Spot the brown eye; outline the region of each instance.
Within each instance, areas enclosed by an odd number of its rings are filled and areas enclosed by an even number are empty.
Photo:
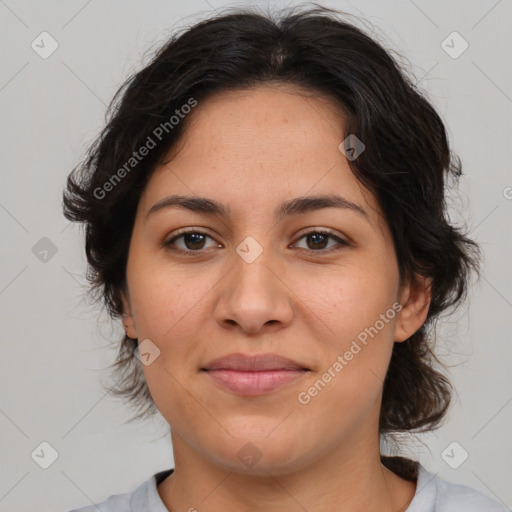
[[[202,249],[204,245],[206,236],[200,233],[187,233],[182,235],[184,243],[187,249],[192,250]]]
[[[185,231],[173,237],[169,241],[164,242],[164,246],[183,253],[188,254],[199,252],[208,247],[205,247],[206,240],[209,239],[213,240],[213,238],[205,233],[198,231]],[[217,248],[221,246],[216,243]]]
[[[348,242],[329,232],[323,231],[312,231],[303,235],[299,240],[305,239],[307,240],[305,250],[308,250],[312,252],[318,252],[329,253],[334,250],[338,250],[342,247],[346,247],[350,245]],[[333,246],[328,247],[329,239],[335,242]]]
[[[312,233],[314,234],[307,235],[306,238],[312,242],[312,245],[307,248],[316,249],[325,249],[326,246],[330,237],[330,236],[323,233]]]

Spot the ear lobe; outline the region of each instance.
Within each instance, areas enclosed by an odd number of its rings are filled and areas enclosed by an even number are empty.
[[[123,305],[123,311],[122,315],[123,319],[123,326],[126,333],[129,338],[136,339],[137,337],[134,320],[129,302],[124,293],[122,293],[121,298]]]
[[[409,338],[423,325],[426,320],[431,300],[431,289],[432,279],[421,276],[416,276],[414,282],[412,279],[402,287],[400,301],[402,308],[398,314],[395,329],[394,337],[396,342],[403,342]]]

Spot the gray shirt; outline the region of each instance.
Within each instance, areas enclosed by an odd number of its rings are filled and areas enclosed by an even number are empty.
[[[511,512],[507,507],[494,501],[469,487],[450,483],[441,479],[436,475],[429,472],[420,464],[418,468],[418,477],[415,495],[406,512]],[[131,493],[113,495],[97,505],[102,512],[169,512],[162,501],[157,490],[157,485],[172,473],[172,469],[157,473],[141,484]],[[96,505],[90,505],[78,509],[74,509],[67,512],[98,512]]]

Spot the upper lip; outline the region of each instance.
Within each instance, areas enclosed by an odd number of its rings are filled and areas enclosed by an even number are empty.
[[[310,369],[290,359],[274,354],[247,355],[239,353],[236,353],[218,358],[212,361],[201,369],[210,371],[217,370],[253,371],[286,370],[308,370]]]

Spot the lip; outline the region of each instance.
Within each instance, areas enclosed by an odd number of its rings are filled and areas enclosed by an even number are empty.
[[[247,355],[240,353],[234,353],[214,360],[209,363],[202,369],[207,371],[222,370],[229,370],[245,372],[250,372],[276,370],[308,370],[310,369],[291,359],[287,358],[271,353],[267,354]]]
[[[257,396],[266,394],[298,380],[310,370],[304,366],[290,359],[274,354],[249,355],[239,354],[232,354],[214,360],[201,369],[219,386],[223,389],[242,396]]]

